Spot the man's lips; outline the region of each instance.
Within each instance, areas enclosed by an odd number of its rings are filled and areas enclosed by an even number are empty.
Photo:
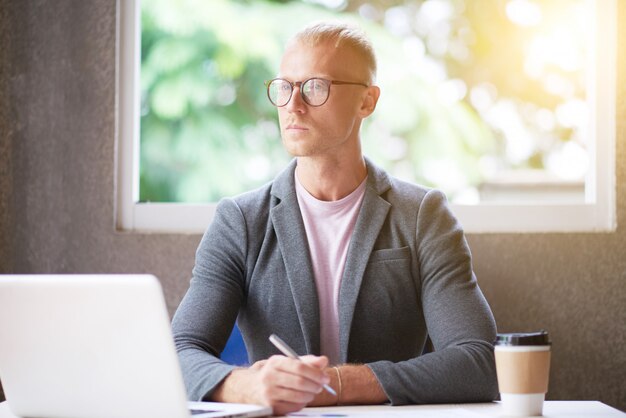
[[[305,126],[293,123],[294,124],[288,124],[286,128],[287,130],[291,130],[300,131],[309,130]]]

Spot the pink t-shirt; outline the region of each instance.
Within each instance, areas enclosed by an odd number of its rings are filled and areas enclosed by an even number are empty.
[[[319,302],[320,322],[321,354],[328,356],[331,364],[339,364],[339,316],[338,305],[340,284],[347,256],[348,248],[365,191],[366,179],[349,195],[337,201],[321,201],[312,196],[300,183],[295,175],[296,192],[308,240]]]

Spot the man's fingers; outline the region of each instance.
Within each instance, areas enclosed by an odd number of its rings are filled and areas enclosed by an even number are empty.
[[[301,391],[294,388],[279,386],[281,385],[275,385],[267,388],[264,397],[274,404],[277,402],[285,402],[304,405],[310,402],[314,399],[316,394],[304,391]]]
[[[273,386],[281,390],[281,396],[287,396],[281,399],[297,401],[307,401],[304,397],[300,398],[298,394],[292,393],[286,393],[285,390],[288,391],[297,392],[312,396],[318,393],[322,390],[322,384],[301,375],[280,371],[276,372],[264,374],[262,378],[263,383],[268,386]]]
[[[328,357],[324,356],[304,355],[306,356],[301,356],[300,359],[301,360],[305,363],[320,369],[323,369],[328,366],[329,362]]]
[[[294,359],[279,355],[275,355],[266,360],[254,363],[249,370],[256,374],[256,397],[259,403],[272,407],[275,415],[281,415],[291,412],[298,411],[314,400],[316,396],[323,390],[322,386],[330,381],[323,368],[328,362],[327,357],[307,356],[301,359]]]
[[[254,363],[250,366],[250,369],[255,370],[260,370],[266,364],[267,360],[261,360]]]
[[[293,359],[282,356],[274,356],[268,359],[267,365],[279,371],[298,377],[310,380],[317,386],[329,383],[329,378],[323,370],[328,361],[325,357],[305,356],[300,359]]]
[[[312,357],[303,361],[282,356],[274,356],[269,359],[253,363],[248,369],[235,369],[219,388],[219,395],[221,400],[232,399],[242,403],[252,403],[264,405],[271,407],[276,415],[282,415],[300,410],[315,399],[322,390],[322,382],[328,379],[323,371],[315,366],[324,363],[326,359],[319,360]],[[318,374],[323,374],[325,378],[320,378]],[[234,393],[233,388],[238,388]]]
[[[294,361],[301,364],[299,366],[292,364],[293,360],[280,356],[283,358],[275,359],[268,359],[260,373],[260,381],[259,387],[263,389],[261,395],[264,404],[272,407],[274,415],[284,415],[291,412],[299,411],[309,403],[313,401],[316,395],[321,389],[321,385],[312,380],[301,375],[295,374],[293,370],[298,370],[300,366],[307,366],[298,360]]]

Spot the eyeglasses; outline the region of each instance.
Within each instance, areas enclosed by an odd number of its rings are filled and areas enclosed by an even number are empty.
[[[331,85],[357,85],[366,87],[370,87],[365,83],[330,80],[319,78],[311,78],[304,81],[292,82],[281,78],[277,78],[265,82],[267,89],[267,94],[270,101],[275,107],[282,107],[288,104],[292,96],[294,87],[299,87],[301,97],[306,104],[315,107],[321,106],[328,100],[330,92]]]

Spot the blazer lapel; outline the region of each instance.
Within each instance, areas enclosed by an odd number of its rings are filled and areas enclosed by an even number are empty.
[[[295,191],[294,178],[295,160],[275,182],[271,192],[281,201],[271,209],[270,214],[280,247],[289,283],[293,297],[306,347],[307,353],[320,354],[319,305],[306,234]]]
[[[388,178],[366,159],[368,167],[368,182],[360,211],[350,243],[340,289],[339,302],[339,310],[340,362],[344,364],[347,360],[349,339],[353,316],[365,269],[376,240],[388,214],[390,203],[380,197],[380,193],[388,189],[390,185]]]

